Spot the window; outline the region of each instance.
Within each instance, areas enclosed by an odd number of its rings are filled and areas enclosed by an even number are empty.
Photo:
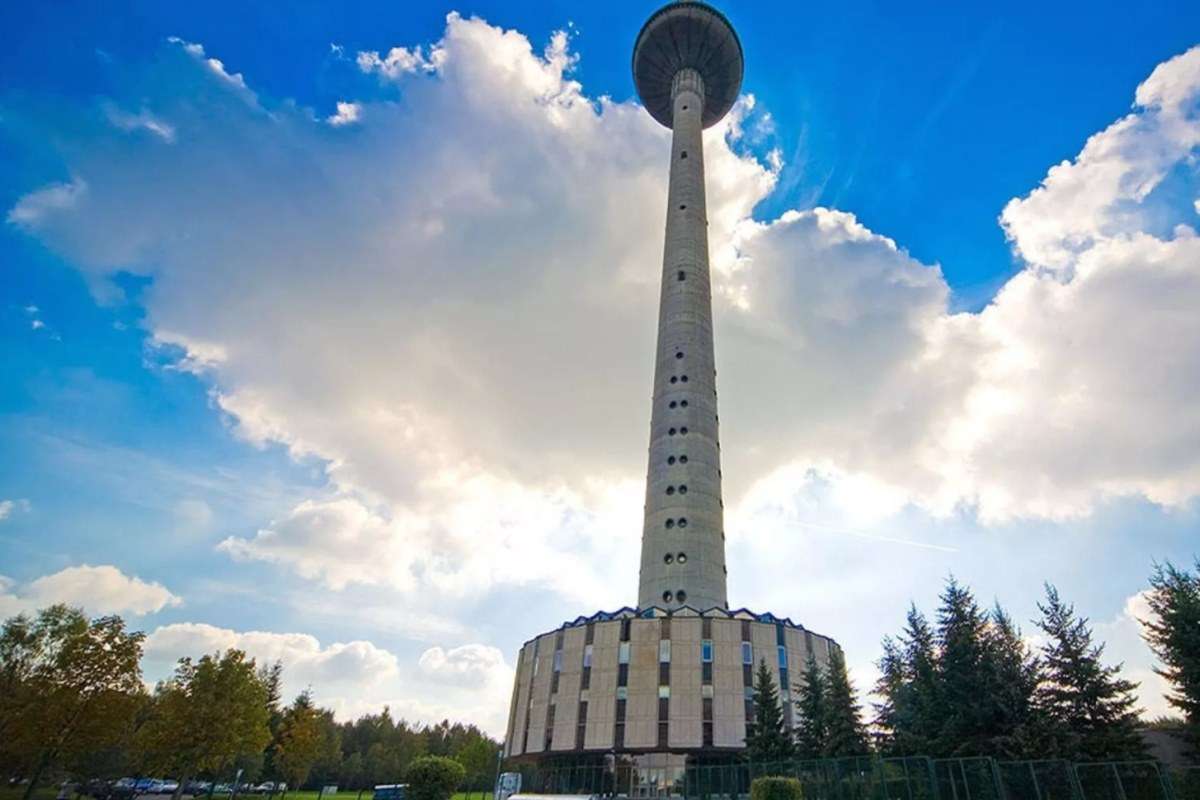
[[[630,659],[630,646],[629,642],[621,642],[619,646],[618,659],[618,664],[628,664]]]
[[[686,204],[680,204],[679,209],[680,210],[686,210],[687,207]]]
[[[681,270],[677,272],[677,281],[684,281],[686,277],[685,271]]]
[[[668,429],[668,434],[669,436],[673,436],[676,434],[677,430],[676,428],[672,427]]]
[[[676,598],[679,603],[685,602],[687,598],[687,595],[685,591],[681,589],[676,592]]]
[[[627,700],[628,690],[626,686],[621,686],[616,688],[616,698],[621,701]]]
[[[688,110],[688,106],[683,104],[682,109],[684,111]]]
[[[751,642],[742,642],[742,661],[743,665],[753,665],[753,652]]]
[[[677,555],[676,560],[679,564],[683,564],[687,562],[687,557],[686,553],[681,552]]]
[[[557,672],[561,671],[562,667],[562,651],[557,649],[554,653],[553,664],[553,670]]]
[[[778,658],[778,666],[782,669],[788,669],[788,661],[786,648],[781,645],[777,646]]]
[[[713,698],[714,694],[714,687],[710,684],[702,686],[702,699],[709,699]]]
[[[658,697],[661,699],[668,699],[670,696],[670,686],[658,686]]]
[[[680,156],[681,160],[687,158],[688,156],[687,151],[681,151],[681,155]]]
[[[665,523],[665,529],[671,529],[674,527],[675,523],[673,519],[668,519]]]
[[[711,663],[713,659],[713,643],[711,639],[702,640],[701,655],[701,659],[702,663]]]
[[[684,464],[688,463],[688,457],[685,455],[681,455],[679,458],[679,463]]]
[[[593,645],[585,645],[582,666],[586,668],[591,666],[593,654]]]
[[[681,376],[680,377],[680,381],[684,383],[688,383],[688,377],[687,375],[683,375]]]
[[[688,432],[688,428],[685,426],[680,428],[680,435],[686,435]]]
[[[676,376],[672,376],[669,381],[672,385],[673,384],[677,383],[678,379],[678,377]]]
[[[673,563],[674,558],[673,558],[672,554],[668,553],[664,557],[664,563],[669,565]]]
[[[688,407],[688,400],[684,400],[680,402],[680,406],[684,408]]]
[[[669,408],[673,409],[677,407],[678,403],[675,401],[671,401],[669,404]]]
[[[684,357],[684,353],[682,351],[678,351],[674,354],[676,359],[681,359]],[[686,377],[682,380],[686,381]]]
[[[686,518],[679,518],[678,523],[679,528],[686,528],[688,523]]]
[[[670,591],[665,591],[662,596],[663,601],[666,603],[671,603],[673,596]]]
[[[676,494],[675,493],[675,487],[671,486],[668,486],[665,492],[668,496]]]
[[[669,456],[667,460],[668,465],[672,465],[676,463],[676,457],[674,456]]]
[[[659,659],[660,663],[670,663],[671,659],[671,640],[667,639],[662,639],[659,643]]]

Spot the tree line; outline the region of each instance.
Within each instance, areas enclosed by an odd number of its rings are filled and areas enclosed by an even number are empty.
[[[0,778],[27,780],[25,798],[31,798],[39,785],[66,777],[77,780],[145,776],[170,777],[179,781],[179,794],[190,779],[229,780],[241,768],[243,781],[283,781],[291,787],[332,784],[353,789],[400,781],[413,760],[423,755],[448,756],[463,766],[464,788],[479,789],[491,786],[499,745],[475,726],[445,721],[428,727],[394,719],[387,709],[339,724],[330,710],[318,707],[307,689],[286,705],[281,695],[282,663],[259,664],[237,648],[178,662],[173,674],[148,691],[142,679],[141,660],[145,634],[129,631],[119,615],[89,620],[80,610],[57,604],[35,614],[8,618],[0,632]]]
[[[759,664],[754,690],[754,719],[748,727],[746,758],[761,763],[861,755],[953,757],[988,756],[1008,760],[1056,758],[1077,761],[1145,759],[1146,749],[1140,730],[1151,726],[1172,731],[1189,744],[1194,758],[1200,754],[1200,560],[1194,572],[1167,563],[1154,567],[1145,596],[1152,614],[1143,623],[1145,639],[1161,663],[1155,670],[1172,686],[1167,700],[1178,716],[1147,723],[1141,720],[1134,692],[1138,686],[1121,676],[1121,666],[1105,663],[1103,643],[1096,642],[1090,624],[1047,583],[1032,647],[1009,613],[999,603],[984,611],[970,590],[952,577],[947,581],[933,622],[913,604],[900,634],[883,639],[872,717],[867,725],[840,651],[833,652],[825,669],[810,654],[800,678],[791,689],[794,725],[787,730],[779,691],[765,662]]]

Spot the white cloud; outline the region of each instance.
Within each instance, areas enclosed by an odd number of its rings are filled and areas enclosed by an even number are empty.
[[[241,649],[261,664],[283,662],[283,694],[288,698],[310,687],[318,703],[333,709],[339,718],[348,719],[389,706],[394,714],[414,721],[432,723],[446,718],[476,722],[495,735],[502,733],[513,672],[496,648],[471,643],[446,650],[439,646],[428,649],[415,664],[405,664],[396,655],[366,640],[324,645],[308,634],[253,631],[242,632],[200,623],[181,623],[162,626],[146,637],[145,664],[148,680],[166,678],[178,658],[199,656],[233,648]]]
[[[353,124],[361,120],[362,107],[360,103],[339,101],[336,104],[336,113],[326,118],[326,121],[331,125],[338,127]]]
[[[27,512],[31,509],[31,505],[27,499],[6,499],[0,501],[0,522],[9,518],[16,512],[20,511]]]
[[[79,565],[19,585],[9,579],[0,580],[0,617],[37,610],[58,603],[81,607],[88,613],[95,615],[116,614],[140,616],[157,612],[168,606],[179,606],[183,601],[159,583],[145,581],[135,576],[127,576],[114,566],[108,565],[95,566]]]
[[[49,214],[73,208],[86,192],[87,186],[83,181],[76,179],[69,183],[59,183],[51,184],[21,197],[7,215],[7,221],[15,225],[31,226],[36,224]]]
[[[220,546],[233,556],[277,562],[334,587],[366,582],[459,596],[504,584],[539,583],[585,603],[619,604],[632,598],[637,541],[666,172],[667,134],[634,105],[589,98],[569,75],[573,59],[562,33],[539,55],[522,35],[452,14],[437,45],[358,55],[360,69],[404,82],[404,103],[364,102],[353,142],[292,105],[265,106],[227,76],[203,81],[216,68],[197,45],[171,48],[154,68],[180,75],[193,94],[140,100],[187,133],[173,148],[151,148],[134,136],[72,151],[70,167],[90,202],[53,204],[27,194],[8,215],[95,278],[121,268],[153,277],[145,319],[157,338],[188,350],[184,363],[212,380],[215,400],[248,442],[283,442],[296,457],[321,459],[330,487],[252,536],[227,538]],[[819,208],[752,223],[749,212],[772,190],[779,161],[738,156],[731,141],[760,113],[748,99],[705,139],[726,481],[732,506],[754,486],[770,486],[782,504],[812,470],[841,484],[853,529],[914,504],[942,516],[966,509],[989,521],[1080,516],[1111,496],[1140,495],[1174,506],[1200,493],[1200,418],[1195,410],[1200,352],[1200,241],[1179,218],[1157,214],[1163,180],[1196,181],[1190,157],[1200,123],[1183,111],[1200,89],[1194,51],[1159,68],[1140,89],[1135,112],[1092,138],[1076,160],[1052,169],[1042,187],[1007,206],[1001,224],[1028,264],[980,314],[951,314],[942,274],[845,212]]]
[[[106,104],[105,112],[110,122],[119,129],[128,132],[143,130],[150,132],[164,141],[170,143],[175,141],[176,133],[174,127],[167,122],[158,118],[148,110],[143,109],[136,113],[124,111],[112,104]]]

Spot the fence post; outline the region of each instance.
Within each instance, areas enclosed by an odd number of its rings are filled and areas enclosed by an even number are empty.
[[[1121,800],[1128,800],[1126,791],[1115,762],[1110,762],[1109,764],[1114,776]]]

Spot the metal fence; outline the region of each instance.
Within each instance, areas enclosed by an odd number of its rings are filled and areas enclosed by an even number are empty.
[[[755,777],[770,775],[794,776],[802,784],[805,800],[1200,800],[1200,767],[1171,770],[1154,761],[1075,763],[1060,760],[1000,761],[987,757],[951,759],[863,757],[763,764],[747,762],[650,766],[622,760],[605,764],[551,766],[524,770],[523,790],[549,794],[583,794],[639,800],[746,800]]]

